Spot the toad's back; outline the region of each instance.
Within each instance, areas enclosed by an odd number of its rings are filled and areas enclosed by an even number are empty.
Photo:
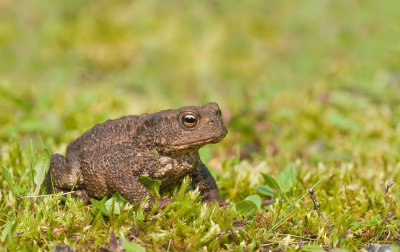
[[[134,136],[136,130],[136,126],[148,115],[137,116],[133,115],[131,116],[126,116],[113,120],[108,120],[105,122],[96,125],[74,141],[70,143],[67,148],[66,155],[67,159],[73,162],[78,162],[77,158],[83,159],[88,156],[88,154],[92,155],[96,151],[103,150],[113,145],[128,141],[132,137]]]

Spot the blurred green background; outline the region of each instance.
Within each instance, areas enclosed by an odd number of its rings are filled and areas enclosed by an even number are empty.
[[[0,213],[1,245],[12,250],[51,249],[62,242],[84,251],[104,245],[113,230],[120,239],[131,241],[131,231],[142,240],[141,245],[158,250],[172,249],[198,249],[210,244],[202,238],[207,230],[214,230],[216,238],[210,234],[214,249],[266,249],[263,239],[270,239],[279,246],[300,246],[314,242],[325,248],[346,247],[356,251],[375,242],[383,244],[399,243],[400,165],[400,0],[390,0],[230,1],[183,1],[63,0],[59,1],[27,0],[20,1],[0,0],[0,161],[2,168],[0,179]],[[97,123],[124,115],[146,113],[188,105],[200,105],[211,101],[218,102],[230,134],[220,143],[202,148],[200,155],[215,176],[221,196],[229,203],[241,203],[248,195],[261,194],[263,201],[272,199],[244,229],[245,236],[237,235],[232,221],[242,217],[230,210],[214,213],[214,208],[203,208],[186,194],[174,200],[172,211],[159,220],[151,215],[144,221],[134,210],[125,211],[116,219],[104,220],[95,206],[84,206],[81,201],[69,198],[59,206],[59,196],[40,198],[30,213],[32,200],[18,196],[47,193],[33,174],[45,166],[46,149],[51,153],[64,153],[67,145]],[[294,196],[317,184],[315,192],[328,223],[313,210],[313,203],[307,195],[296,203],[294,215],[274,228],[270,226],[277,222],[282,207],[288,210],[278,194],[263,194],[256,186],[265,185],[261,172],[280,179],[284,167],[296,167],[296,181],[292,180]],[[229,228],[235,239],[223,241],[219,239]],[[383,189],[391,178],[396,183],[389,191]],[[97,210],[96,217],[88,213]],[[59,226],[69,230],[60,231]]]
[[[65,145],[98,122],[128,114],[137,114],[186,105],[198,105],[211,101],[219,102],[230,131],[221,148],[226,155],[240,151],[243,157],[276,155],[282,162],[305,155],[312,160],[350,158],[360,145],[368,156],[368,148],[382,142],[385,144],[373,152],[377,155],[400,150],[399,130],[400,52],[400,2],[395,0],[337,1],[261,1],[256,0],[244,1],[59,1],[51,3],[39,0],[29,0],[17,5],[12,0],[0,0],[0,138],[2,142],[16,137],[20,141],[39,140],[52,151],[65,151]]]

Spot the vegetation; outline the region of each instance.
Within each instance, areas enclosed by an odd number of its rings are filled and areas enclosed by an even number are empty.
[[[51,4],[40,0],[29,0],[17,5],[8,0],[0,1],[0,160],[0,251],[36,251],[53,250],[57,245],[66,244],[77,250],[111,250],[124,247],[127,251],[257,250],[281,248],[285,250],[360,249],[379,243],[400,244],[400,188],[398,184],[400,177],[400,43],[400,2],[395,0],[335,1],[173,1],[58,1]],[[214,100],[220,104],[229,133],[223,142],[202,149],[201,154],[215,177],[223,198],[230,204],[228,208],[202,204],[198,191],[190,188],[188,181],[168,194],[175,199],[165,210],[147,213],[139,206],[132,206],[116,195],[110,200],[96,201],[88,206],[68,195],[35,198],[26,196],[49,194],[41,183],[50,153],[65,153],[66,145],[98,122],[128,114],[138,114],[191,104],[198,105]]]

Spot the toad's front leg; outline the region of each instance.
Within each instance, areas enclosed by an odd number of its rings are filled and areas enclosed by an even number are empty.
[[[215,181],[205,165],[201,162],[200,161],[200,165],[198,169],[193,173],[191,175],[192,182],[195,187],[199,187],[199,189],[203,197],[202,201],[205,202],[215,202],[219,203],[220,206],[226,206],[227,204],[226,202],[222,200],[219,194],[217,186]]]
[[[121,194],[128,201],[133,204],[135,203],[139,205],[140,203],[148,197],[149,199],[149,203],[146,207],[146,210],[151,210],[152,207],[155,201],[155,199],[151,194],[147,188],[139,181],[140,176],[132,173],[134,172],[128,172],[132,170],[122,166],[111,166],[107,171],[106,175],[106,179],[107,185],[115,191]],[[158,208],[164,208],[170,203],[171,199],[169,198],[162,198],[158,200]]]

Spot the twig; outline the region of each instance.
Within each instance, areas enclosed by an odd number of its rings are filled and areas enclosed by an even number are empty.
[[[390,187],[394,185],[394,182],[392,178],[390,178],[387,182],[387,184],[384,190],[384,194],[386,195],[387,194]]]
[[[271,240],[267,240],[264,242],[268,242],[270,243],[265,243],[261,246],[266,247],[271,246],[271,245],[284,243],[286,241]],[[293,245],[308,244],[310,243],[310,241],[306,241],[300,240],[302,241],[293,241],[289,242],[289,245]]]
[[[190,247],[191,249],[192,244],[190,242],[185,250],[185,252],[189,251]]]
[[[24,196],[20,196],[20,198],[34,198],[45,197],[49,197],[59,195],[59,194],[51,194],[47,195],[32,195]],[[72,193],[74,192],[64,192],[66,193],[61,193],[60,195],[62,196],[67,195]]]
[[[167,247],[167,252],[169,252],[172,240],[172,237],[169,241],[168,248]]]
[[[311,198],[313,202],[314,207],[313,208],[324,221],[327,222],[327,221],[322,214],[321,210],[320,209],[320,203],[318,203],[317,198],[315,195],[314,190],[313,188],[308,188],[307,191],[310,195]]]

